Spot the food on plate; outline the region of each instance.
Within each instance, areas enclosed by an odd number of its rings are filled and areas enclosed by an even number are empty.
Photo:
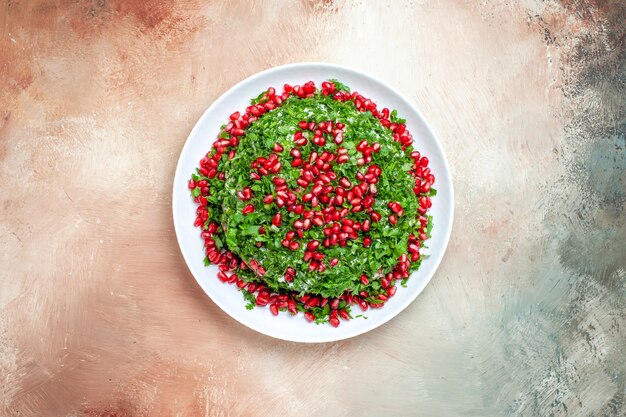
[[[424,257],[420,253],[430,235],[433,222],[427,211],[436,192],[428,158],[413,147],[413,139],[403,119],[387,108],[379,109],[374,102],[336,80],[327,80],[318,87],[311,81],[295,86],[285,84],[280,92],[273,88],[263,91],[244,112],[233,112],[187,184],[197,205],[194,225],[200,229],[206,255],[205,264],[219,265],[218,280],[237,286],[242,291],[250,309],[256,306],[268,306],[273,314],[303,315],[307,320],[336,326],[354,317],[355,305],[362,311],[372,308],[381,308],[420,265]]]

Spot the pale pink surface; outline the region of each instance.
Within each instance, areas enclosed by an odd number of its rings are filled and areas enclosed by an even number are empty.
[[[453,1],[337,2],[63,1],[5,1],[0,10],[0,416],[167,416],[364,415],[618,415],[624,411],[624,259],[623,250],[623,157],[612,144],[592,139],[610,137],[610,125],[620,114],[620,90],[611,71],[620,49],[617,2],[555,3],[461,2]],[[424,112],[445,147],[455,181],[456,213],[451,243],[439,271],[419,298],[394,320],[367,334],[343,342],[308,346],[274,340],[248,329],[228,317],[206,297],[187,270],[175,240],[170,211],[173,174],[182,145],[198,117],[225,90],[246,76],[276,65],[301,61],[331,62],[366,71],[402,92]],[[585,36],[595,39],[585,56]],[[592,84],[597,72],[607,84]]]

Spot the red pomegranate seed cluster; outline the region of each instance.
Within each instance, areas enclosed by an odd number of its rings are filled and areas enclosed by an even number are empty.
[[[366,249],[373,244],[368,234],[373,223],[381,222],[383,216],[374,208],[382,169],[373,162],[372,157],[381,150],[381,143],[364,139],[357,144],[356,166],[366,167],[365,173],[357,172],[354,183],[344,176],[338,177],[334,168],[351,160],[347,148],[341,147],[345,133],[345,124],[328,120],[320,122],[301,120],[292,138],[294,146],[288,153],[290,166],[300,170],[296,188],[291,189],[286,179],[280,176],[283,166],[279,155],[287,155],[281,143],[274,143],[270,154],[256,158],[250,165],[250,179],[254,182],[270,176],[274,192],[263,196],[262,201],[264,205],[275,205],[293,214],[286,218],[278,211],[271,219],[272,226],[290,225],[280,244],[292,252],[304,248],[303,260],[308,264],[308,271],[324,272],[328,268],[337,267],[342,261],[336,257],[328,260],[323,248],[344,247],[351,241],[360,240]],[[207,223],[210,188],[207,180],[189,180],[189,190],[198,190],[194,200],[198,203],[194,225],[203,228],[201,233],[208,261],[219,266],[218,279],[223,282],[233,284],[251,294],[256,306],[268,306],[273,315],[284,309],[295,316],[302,311],[306,319],[312,321],[320,319],[312,311],[329,305],[328,322],[335,327],[350,318],[349,307],[357,303],[364,312],[369,308],[381,308],[396,292],[396,281],[408,278],[411,264],[420,260],[420,248],[428,237],[427,229],[429,221],[426,213],[432,204],[429,194],[435,178],[428,166],[428,158],[413,150],[410,154],[413,164],[410,174],[416,179],[413,191],[419,198],[418,219],[420,226],[417,232],[408,236],[408,254],[402,254],[392,270],[378,278],[381,290],[373,300],[368,291],[361,291],[357,294],[347,292],[336,298],[326,298],[316,294],[272,293],[261,280],[266,273],[264,266],[252,258],[247,263],[228,249],[219,249],[214,237],[223,233],[222,227],[215,221]],[[279,107],[292,96],[303,99],[314,97],[318,88],[310,81],[300,86],[285,85],[280,95],[274,88],[269,88],[256,104],[247,107],[244,113],[234,112],[213,146],[213,152],[200,160],[199,174],[204,178],[223,180],[227,177],[218,164],[224,155],[234,159],[241,138],[246,134],[246,129],[262,115]],[[355,92],[340,91],[333,82],[326,81],[321,84],[321,94],[342,102],[352,102],[359,112],[369,112],[380,121],[381,125],[391,131],[394,141],[400,143],[403,150],[412,144],[412,137],[405,124],[392,122],[390,111],[386,108],[379,111],[373,101]],[[386,218],[393,227],[406,214],[405,209],[399,202],[392,201],[385,204],[392,213]],[[248,203],[255,195],[249,186],[237,191],[237,198]],[[323,233],[323,239],[304,240],[304,232],[319,227]],[[261,282],[245,282],[237,273],[238,270],[254,272]],[[299,272],[289,266],[284,272],[284,280],[292,283]],[[310,143],[320,148],[305,157],[300,149]],[[257,208],[251,203],[244,206],[242,215],[253,214]],[[367,213],[367,219],[356,221],[349,217],[353,213]],[[373,277],[362,274],[359,281],[365,286],[369,285]],[[322,149],[330,140],[337,145],[335,152]],[[265,227],[261,227],[259,233],[266,233]]]

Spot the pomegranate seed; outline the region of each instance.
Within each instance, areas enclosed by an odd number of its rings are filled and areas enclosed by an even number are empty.
[[[339,316],[343,319],[347,321],[351,320],[350,319],[350,316],[348,312],[344,309],[340,310],[339,311]]]
[[[312,93],[314,93],[316,89],[315,84],[312,82],[314,81],[309,81],[302,86],[303,91],[307,94]]]
[[[269,301],[269,299],[270,295],[268,291],[263,290],[257,295],[256,300],[256,304],[260,306],[266,306]]]
[[[274,303],[270,305],[270,310],[272,314],[276,316],[279,312],[277,303]]]
[[[368,307],[367,301],[361,300],[358,302],[360,309],[361,307],[362,311],[367,311]]]
[[[297,241],[291,241],[289,244],[289,248],[291,251],[295,251],[299,249],[300,247],[300,243]]]
[[[392,214],[393,215],[389,215],[388,220],[389,218],[389,222],[393,225],[396,225],[397,223],[397,218],[396,216]]]
[[[281,168],[282,168],[282,164],[279,162],[277,162],[270,168],[271,172],[276,173],[280,172]]]
[[[306,309],[310,309],[310,308],[318,306],[320,301],[318,297],[312,297],[307,301],[306,301],[303,307]]]
[[[245,187],[245,188],[237,192],[238,197],[243,201],[246,201],[252,198],[252,192],[250,188],[249,187]]]
[[[272,224],[277,227],[279,227],[281,224],[282,219],[281,218],[281,213],[279,212],[277,213],[276,213],[272,220]]]
[[[251,204],[247,204],[242,210],[242,213],[245,215],[252,213],[255,211],[255,207]]]
[[[362,285],[367,285],[369,284],[369,280],[367,276],[365,275],[361,275],[360,277],[360,281],[364,284]]]
[[[330,262],[330,266],[333,267],[335,267],[339,262],[338,258],[333,258]]]
[[[334,327],[338,327],[340,325],[340,321],[339,319],[335,317],[331,317],[329,320],[329,323]]]
[[[340,303],[340,300],[338,298],[334,298],[336,299],[331,300],[329,304],[330,308],[334,310],[336,310],[338,307]]]
[[[404,211],[402,207],[399,203],[395,202],[391,202],[387,204],[389,205],[388,206],[391,210],[392,211],[400,216],[402,216],[404,212]]]
[[[387,289],[387,293],[388,297],[391,297],[396,294],[397,288],[396,286],[392,286]]]
[[[352,184],[347,177],[341,177],[338,182],[339,184],[340,185],[345,188],[349,188],[353,185]]]
[[[367,237],[363,239],[363,246],[366,247],[366,248],[371,246],[372,240],[370,237]]]
[[[315,316],[310,312],[309,313],[308,311],[304,313],[306,319],[311,322],[315,320]]]
[[[383,277],[382,279],[381,277],[380,283],[382,288],[388,288],[390,284],[390,282],[388,278],[387,277]]]
[[[307,250],[310,251],[314,251],[320,246],[320,242],[316,240],[311,240],[307,245]]]

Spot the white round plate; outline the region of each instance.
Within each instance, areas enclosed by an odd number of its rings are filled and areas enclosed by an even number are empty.
[[[184,258],[192,274],[209,297],[223,310],[239,322],[263,334],[285,340],[310,343],[335,341],[352,337],[369,331],[383,324],[398,314],[410,304],[429,282],[443,257],[451,232],[454,206],[452,181],[445,155],[434,133],[422,114],[401,95],[384,83],[368,75],[345,67],[319,63],[301,63],[277,67],[256,74],[240,82],[225,93],[206,110],[191,132],[182,150],[176,170],[173,187],[173,216],[177,238]],[[235,110],[242,111],[249,105],[249,100],[271,86],[281,91],[283,84],[301,85],[312,79],[318,87],[326,79],[337,79],[377,103],[379,108],[397,109],[399,116],[407,120],[407,126],[413,136],[416,149],[429,158],[432,171],[436,178],[435,187],[438,193],[429,212],[433,217],[432,237],[427,241],[428,250],[423,253],[430,256],[423,261],[419,270],[412,274],[405,289],[399,285],[396,295],[382,308],[368,310],[365,314],[369,319],[356,318],[335,328],[328,324],[315,325],[306,321],[303,314],[293,316],[285,312],[273,317],[268,307],[246,310],[242,294],[235,285],[221,283],[216,276],[218,270],[216,266],[204,267],[203,243],[198,228],[194,227],[196,205],[192,200],[186,184],[202,158],[211,147],[222,125]],[[355,315],[361,313],[359,306],[353,306]]]

